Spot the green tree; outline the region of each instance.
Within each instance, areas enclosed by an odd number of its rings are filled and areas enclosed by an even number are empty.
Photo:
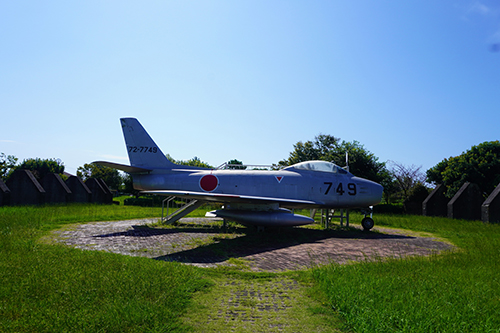
[[[214,167],[205,162],[200,160],[199,158],[195,156],[191,159],[187,161],[179,161],[179,164],[193,166],[197,167],[201,167],[210,169],[214,169]]]
[[[123,177],[123,185],[122,190],[123,192],[132,194],[137,195],[139,191],[135,190],[133,186],[133,180],[131,175],[127,173],[124,173],[122,179]]]
[[[5,155],[4,153],[0,153],[0,178],[4,181],[6,181],[10,173],[15,167],[18,160],[18,158],[12,155]]]
[[[245,168],[247,167],[243,166],[243,162],[236,159],[233,159],[227,162],[229,170],[230,169],[237,169],[242,170],[247,169]]]
[[[46,175],[52,173],[56,173],[62,175],[65,168],[63,162],[59,159],[48,159],[33,158],[29,159],[25,159],[20,165],[16,165],[14,169],[23,169],[30,170],[33,174],[37,180],[41,180]]]
[[[93,163],[83,165],[77,168],[77,176],[81,178],[85,181],[90,178],[99,178],[103,179],[110,188],[115,190],[120,189],[123,183],[123,177],[118,170],[108,167],[100,165]]]
[[[294,145],[294,149],[290,154],[288,159],[280,161],[277,166],[282,167],[309,160],[324,160],[332,162],[343,167],[346,163],[346,153],[348,153],[349,167],[349,171],[357,176],[372,180],[380,183],[386,180],[389,175],[386,170],[385,163],[379,162],[377,157],[372,153],[365,149],[366,148],[357,141],[349,142],[343,141],[330,135],[319,134],[313,141],[299,142]]]
[[[314,141],[308,141],[304,142],[300,141],[293,145],[294,149],[290,154],[288,159],[280,161],[278,164],[279,167],[283,167],[295,164],[300,162],[312,160],[329,160],[332,153],[338,150],[339,144],[340,139],[334,137],[330,135],[321,134],[315,137]]]
[[[477,184],[485,196],[489,195],[500,182],[500,141],[491,141],[489,142],[484,142],[476,146],[472,146],[470,149],[458,156],[454,157],[446,158],[427,171],[427,181],[437,184],[443,184],[447,189],[446,196],[452,198],[465,182],[471,182]]]
[[[390,160],[390,165],[391,169],[390,171],[395,183],[397,192],[401,193],[403,200],[408,200],[409,196],[414,192],[415,188],[425,187],[424,184],[426,179],[426,175],[421,171],[421,167],[422,166],[418,167],[414,165],[408,166]]]
[[[380,183],[382,183],[387,175],[386,170],[386,163],[382,162],[379,162],[378,158],[374,154],[370,152],[361,144],[357,141],[348,142],[343,141],[339,144],[337,149],[331,150],[330,160],[341,166],[345,164],[346,158],[346,152],[348,155],[349,171],[359,177],[365,178]]]
[[[385,171],[381,171],[381,176],[383,179],[380,183],[383,187],[384,188],[383,197],[386,203],[392,203],[396,194],[400,193],[399,187],[396,181],[393,176],[392,172],[387,169],[383,170]]]
[[[426,199],[430,192],[429,188],[428,188],[422,183],[418,183],[414,186],[413,186],[409,193],[408,197],[405,200],[405,202],[409,202],[413,201],[418,202],[422,202]]]
[[[203,161],[202,161],[197,157],[196,156],[191,159],[186,161],[182,160],[176,160],[171,156],[168,154],[166,154],[167,159],[176,164],[185,165],[191,166],[200,167],[211,169],[215,169],[214,167]]]

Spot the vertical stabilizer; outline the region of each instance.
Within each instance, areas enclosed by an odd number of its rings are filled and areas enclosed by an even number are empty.
[[[120,119],[125,140],[130,163],[133,166],[153,169],[158,168],[171,168],[177,165],[167,159],[160,149],[141,125],[137,119],[133,118],[122,118]]]

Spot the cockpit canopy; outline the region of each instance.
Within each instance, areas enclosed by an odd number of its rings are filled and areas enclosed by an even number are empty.
[[[344,169],[331,162],[316,160],[318,161],[312,161],[302,162],[292,165],[288,167],[284,168],[284,170],[292,170],[290,169],[305,170],[316,171],[333,173],[340,174],[348,174],[348,172]]]

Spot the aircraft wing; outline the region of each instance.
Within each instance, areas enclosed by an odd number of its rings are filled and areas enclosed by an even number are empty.
[[[132,173],[147,172],[152,171],[152,169],[143,168],[127,165],[110,162],[102,161],[94,161],[96,162],[91,162],[93,163],[104,166],[109,167],[116,169],[121,170],[128,173]]]
[[[255,204],[272,203],[279,203],[288,206],[311,206],[309,205],[319,206],[324,203],[312,201],[269,197],[254,196],[231,194],[225,194],[201,192],[166,190],[151,190],[149,191],[141,191],[142,194],[153,194],[167,196],[173,196],[199,200],[223,203],[229,203],[233,202],[238,203],[251,203]]]

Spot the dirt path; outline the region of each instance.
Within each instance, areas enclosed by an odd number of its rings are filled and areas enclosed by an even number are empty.
[[[179,226],[171,228],[154,228],[147,225],[157,221],[150,219],[91,223],[78,225],[70,229],[56,231],[55,240],[77,248],[89,250],[99,250],[133,256],[141,256],[160,260],[175,261],[206,267],[213,267],[220,265],[234,264],[235,260],[254,271],[262,271],[275,272],[300,269],[332,262],[342,263],[384,257],[400,257],[418,255],[427,255],[452,248],[452,246],[435,238],[412,235],[403,230],[375,228],[375,232],[363,232],[354,230],[316,230],[301,228],[271,230],[264,232],[255,232],[244,228],[234,229],[225,233],[221,227],[213,227],[203,218],[183,219]]]

